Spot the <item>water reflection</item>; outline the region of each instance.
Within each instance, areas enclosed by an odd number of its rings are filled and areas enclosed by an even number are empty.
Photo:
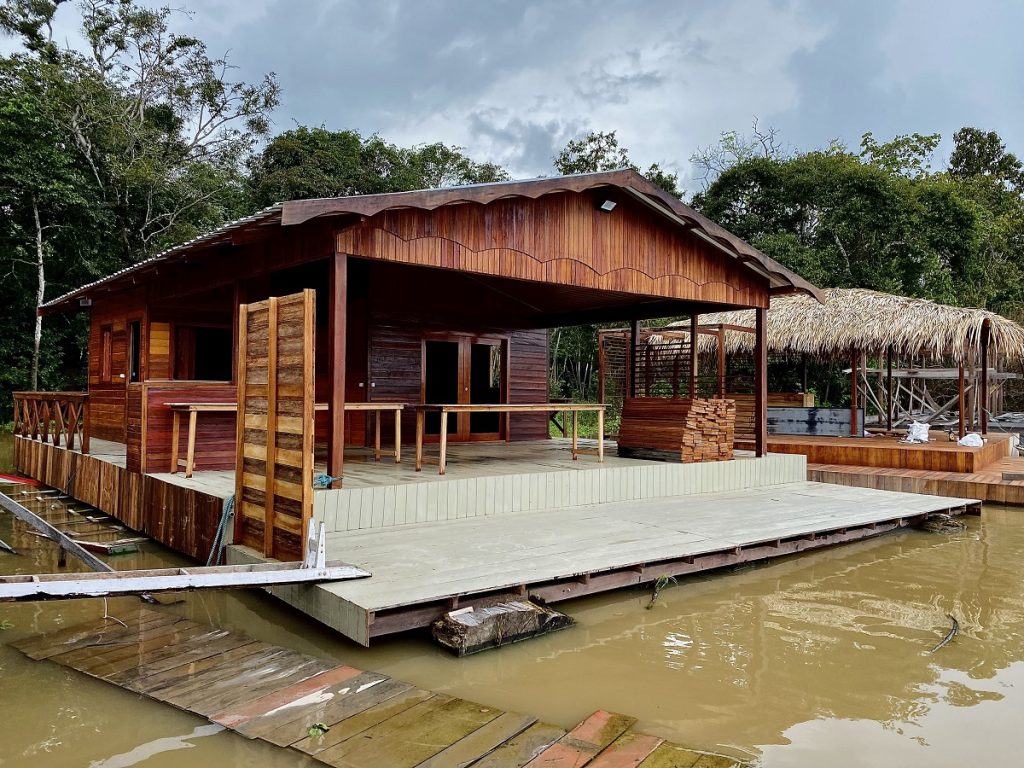
[[[192,619],[247,632],[255,638],[387,673],[417,684],[569,726],[599,707],[639,716],[641,729],[691,746],[739,754],[760,753],[764,766],[926,765],[935,768],[978,763],[1019,764],[1016,730],[1024,714],[1024,587],[1019,565],[1024,554],[1024,510],[990,508],[963,533],[950,536],[913,532],[786,559],[737,572],[686,579],[664,590],[652,609],[648,591],[621,592],[567,604],[578,626],[534,641],[458,661],[446,655],[418,636],[386,640],[368,650],[356,647],[262,594],[240,592],[191,594],[170,609]],[[0,724],[0,765],[184,765],[189,764],[309,766],[305,758],[224,733],[195,731],[206,722],[48,663],[31,662],[2,643],[102,615],[101,600],[0,606],[0,618],[14,625],[0,634]],[[13,527],[9,516],[0,514],[0,537],[24,552],[19,558],[0,555],[0,572],[53,571],[53,546]],[[141,553],[117,558],[118,568],[150,566],[182,561],[162,548],[147,545]],[[949,628],[948,612],[959,619],[963,634],[935,654],[927,653]],[[122,599],[109,601],[112,614],[136,603]]]

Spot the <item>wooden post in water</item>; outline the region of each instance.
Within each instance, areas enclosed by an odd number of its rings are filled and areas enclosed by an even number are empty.
[[[755,406],[754,410],[755,452],[756,457],[766,456],[767,451],[767,340],[766,336],[767,328],[767,308],[756,308],[755,313]]]
[[[327,474],[334,478],[340,478],[344,469],[346,351],[347,324],[347,254],[336,253],[330,263],[328,310],[329,319],[328,374],[329,388]],[[341,488],[341,479],[333,482],[331,487]]]
[[[989,319],[985,319],[982,324],[980,340],[980,365],[981,369],[979,398],[980,404],[980,430],[983,435],[988,433],[989,401],[989,349],[991,330],[991,323]]]

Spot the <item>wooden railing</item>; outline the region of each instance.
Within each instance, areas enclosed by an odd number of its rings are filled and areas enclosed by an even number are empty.
[[[53,444],[57,446],[65,445],[69,450],[74,450],[77,442],[81,452],[86,455],[89,451],[89,411],[88,392],[14,392],[13,396],[14,410],[14,434]]]

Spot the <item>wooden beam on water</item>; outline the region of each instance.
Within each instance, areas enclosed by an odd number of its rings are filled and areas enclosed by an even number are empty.
[[[90,573],[23,575],[0,577],[0,601],[29,601],[148,594],[163,592],[189,591],[197,589],[226,589],[260,587],[275,585],[336,581],[370,577],[370,572],[342,562],[332,562],[321,568],[303,567],[294,563],[272,563],[248,565],[155,569],[128,571],[109,571]]]

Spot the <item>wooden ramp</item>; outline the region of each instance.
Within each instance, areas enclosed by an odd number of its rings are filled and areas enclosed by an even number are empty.
[[[128,616],[97,621],[13,644],[32,659],[51,661],[206,718],[248,738],[303,752],[323,764],[348,768],[452,768],[472,765],[476,768],[530,768],[572,766],[576,768],[728,768],[737,764],[733,758],[696,752],[631,730],[635,719],[599,710],[569,732],[526,715],[503,711],[447,695],[433,693],[383,675],[346,666],[254,640],[242,634],[197,624],[168,612],[139,608]],[[327,728],[319,735],[310,729],[319,724]]]

